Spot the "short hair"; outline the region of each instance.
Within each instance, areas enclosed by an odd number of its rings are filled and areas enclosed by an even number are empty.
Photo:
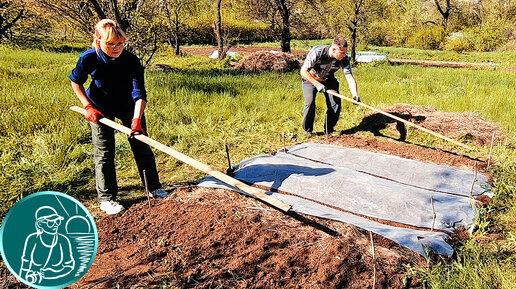
[[[337,46],[340,49],[347,48],[348,46],[346,38],[342,35],[340,34],[336,34],[334,37],[333,41],[333,45]]]
[[[105,41],[124,41],[128,38],[119,25],[114,21],[110,19],[101,19],[95,26],[95,31],[93,35],[93,40],[92,47],[98,49],[100,44],[97,42],[101,39],[105,39]]]

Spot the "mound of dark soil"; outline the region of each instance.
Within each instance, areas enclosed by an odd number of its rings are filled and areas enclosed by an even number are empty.
[[[97,256],[91,269],[77,284],[80,288],[107,288],[160,285],[164,282],[184,288],[372,288],[373,263],[368,233],[336,222],[326,223],[342,235],[334,237],[274,210],[269,209],[256,201],[231,191],[188,187],[176,190],[174,196],[166,200],[154,202],[150,210],[146,202],[134,206],[121,215],[104,217],[98,224],[99,236],[99,247]],[[405,264],[416,264],[422,261],[421,257],[379,236],[375,236],[376,284],[377,288],[401,288]]]
[[[277,52],[262,51],[258,51],[244,58],[238,62],[235,68],[255,72],[262,72],[266,71],[279,72],[285,72],[300,69],[300,65],[298,60],[292,55],[287,53]]]

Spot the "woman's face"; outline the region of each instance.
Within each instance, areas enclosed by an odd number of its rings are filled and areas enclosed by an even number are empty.
[[[100,47],[104,53],[105,53],[109,56],[115,58],[119,57],[122,52],[124,48],[125,43],[123,40],[117,39],[106,40],[105,38],[102,38],[98,41],[100,41]]]

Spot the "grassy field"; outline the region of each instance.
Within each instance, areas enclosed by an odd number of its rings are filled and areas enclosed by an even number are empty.
[[[269,73],[248,74],[235,71],[224,62],[218,62],[201,57],[167,58],[160,55],[154,62],[170,65],[176,69],[169,73],[147,70],[146,75],[149,104],[147,112],[150,136],[221,171],[226,167],[224,143],[230,147],[233,162],[280,148],[283,144],[282,134],[287,135],[287,145],[308,140],[301,130],[302,109],[303,101],[298,72],[282,74]],[[516,102],[516,73],[501,71],[427,68],[381,64],[377,65],[364,65],[354,68],[362,101],[379,108],[399,103],[433,106],[442,111],[473,112],[486,120],[499,123],[509,140],[496,146],[493,189],[496,195],[491,205],[481,211],[477,231],[472,239],[459,248],[457,261],[437,263],[427,269],[414,270],[414,274],[427,281],[428,288],[515,288],[510,284],[516,284],[516,210],[515,206],[516,172]],[[13,50],[3,47],[0,52],[0,192],[2,201],[0,215],[4,216],[10,207],[24,195],[43,190],[54,190],[68,193],[83,201],[90,208],[96,207],[94,188],[92,148],[88,123],[83,117],[69,110],[70,106],[79,104],[70,87],[68,77],[80,53],[43,52],[34,50]],[[142,190],[129,146],[120,133],[117,137],[117,170],[123,198],[135,198],[143,196]],[[162,153],[156,152],[161,181],[169,189],[200,178],[202,174]],[[345,103],[337,129],[345,129],[359,123],[364,114],[370,112]],[[451,149],[449,144],[423,134],[411,133],[408,141]],[[317,99],[317,116],[315,129],[321,132],[325,107],[323,97]],[[486,156],[489,148],[478,148],[469,154],[473,156]],[[495,233],[500,234],[500,238],[490,238]],[[347,88],[343,87],[342,92],[348,94]]]

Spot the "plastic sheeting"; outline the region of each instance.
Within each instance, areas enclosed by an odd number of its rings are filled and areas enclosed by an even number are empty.
[[[264,155],[245,160],[234,167],[235,178],[245,182],[267,187],[294,195],[290,196],[276,193],[271,195],[292,205],[294,210],[298,212],[347,222],[377,233],[417,252],[422,253],[425,246],[443,255],[449,255],[451,248],[444,242],[445,234],[415,230],[385,225],[357,216],[361,215],[422,228],[431,228],[452,231],[458,226],[472,227],[476,216],[474,201],[468,197],[473,183],[473,173],[449,167],[423,163],[392,156],[354,149],[309,143],[305,143],[288,148],[287,153],[279,152],[275,155]],[[489,193],[486,176],[480,175],[473,187],[474,194]],[[436,216],[435,223],[433,219],[434,208]]]
[[[288,149],[288,153],[297,156],[334,166],[348,168],[412,186],[440,192],[465,196],[468,197],[471,191],[474,177],[474,173],[465,171],[442,165],[430,164],[390,155],[380,154],[353,148],[340,147],[310,143],[305,143],[294,146]],[[477,174],[477,180],[473,187],[472,193],[474,196],[490,192],[489,184],[487,184],[488,179],[485,175]]]
[[[363,52],[358,52],[356,56],[356,61],[359,62],[368,63],[378,61],[382,62],[383,61],[388,61],[388,57],[386,55],[377,53],[378,52],[366,51],[361,51]]]

